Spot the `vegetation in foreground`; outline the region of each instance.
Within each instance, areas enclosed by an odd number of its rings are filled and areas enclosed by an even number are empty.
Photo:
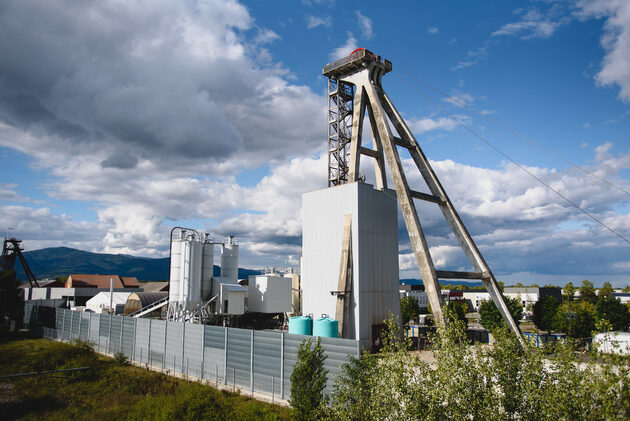
[[[80,367],[89,367],[89,370],[72,373],[59,373],[46,376],[25,377],[0,380],[0,406],[3,420],[40,420],[122,420],[286,420],[290,419],[290,409],[257,401],[253,399],[192,382],[188,382],[127,364],[126,359],[122,355],[115,359],[103,357],[97,354],[85,343],[70,344],[30,338],[22,333],[0,331],[0,375]]]
[[[303,417],[336,420],[597,420],[630,420],[630,365],[627,358],[612,357],[576,352],[570,341],[541,349],[528,345],[520,346],[516,336],[501,327],[493,332],[498,341],[493,347],[469,345],[463,322],[451,318],[449,328],[440,328],[440,337],[433,337],[436,364],[429,364],[419,359],[418,355],[408,352],[408,339],[403,337],[397,324],[390,319],[386,323],[389,328],[383,341],[384,346],[382,354],[364,354],[359,358],[349,358],[335,384],[335,390],[329,405],[323,404],[317,408],[304,406],[308,413]],[[311,364],[312,377],[304,376],[303,382],[321,382],[322,372]],[[305,357],[313,364],[317,363],[313,347]],[[306,397],[292,395],[291,401],[307,401]],[[320,395],[309,401],[326,402]],[[298,390],[307,394],[308,387],[302,387]]]

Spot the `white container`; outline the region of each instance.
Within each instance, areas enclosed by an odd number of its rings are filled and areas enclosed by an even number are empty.
[[[238,281],[238,260],[239,246],[233,242],[232,237],[229,237],[226,244],[222,245],[221,254],[221,277],[229,278],[235,281]]]
[[[212,279],[214,268],[214,243],[207,242],[203,244],[203,261],[202,278],[201,297],[202,301],[208,300],[210,297],[212,289]]]

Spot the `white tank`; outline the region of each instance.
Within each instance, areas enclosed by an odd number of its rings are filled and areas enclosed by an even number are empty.
[[[170,266],[169,303],[173,303],[179,301],[181,274],[181,251],[183,242],[180,238],[172,239],[171,247]]]
[[[238,245],[233,242],[233,237],[229,236],[226,244],[222,245],[221,254],[221,277],[225,277],[233,279],[234,281],[238,281],[238,252],[239,248]]]
[[[202,276],[201,299],[205,301],[212,297],[210,297],[212,286],[212,279],[214,267],[214,243],[206,242],[203,245],[203,263]]]
[[[182,251],[182,262],[183,274],[181,278],[179,300],[185,308],[191,309],[201,301],[201,282],[202,262],[203,244],[192,236],[188,236],[184,244]]]

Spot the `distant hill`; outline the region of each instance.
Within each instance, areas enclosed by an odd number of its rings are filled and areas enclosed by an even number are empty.
[[[88,252],[66,247],[55,247],[23,252],[26,260],[37,279],[49,278],[53,279],[58,276],[66,276],[72,273],[95,274],[117,274],[123,276],[132,276],[144,281],[153,281],[168,280],[169,258],[150,258],[119,254],[104,254]],[[239,278],[245,278],[251,275],[260,274],[262,271],[239,268],[238,273]],[[16,263],[16,270],[18,277],[24,281],[26,277],[23,269],[18,259]],[[218,276],[220,272],[220,267],[214,264],[214,275]]]
[[[481,281],[474,281],[452,280],[439,280],[441,285],[464,285],[470,287],[479,287],[484,285]],[[421,279],[411,278],[406,279],[400,279],[400,284],[413,285],[423,285],[423,281]]]

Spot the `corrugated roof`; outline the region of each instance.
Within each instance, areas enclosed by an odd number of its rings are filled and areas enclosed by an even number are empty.
[[[169,289],[169,282],[164,281],[160,281],[158,282],[143,282],[139,285],[145,292],[149,292],[168,291]]]
[[[66,282],[65,287],[68,288],[81,288],[85,287],[108,288],[110,287],[110,280],[113,280],[113,288],[138,288],[139,284],[137,278],[133,277],[121,277],[118,275],[106,275],[84,274],[71,274]]]

